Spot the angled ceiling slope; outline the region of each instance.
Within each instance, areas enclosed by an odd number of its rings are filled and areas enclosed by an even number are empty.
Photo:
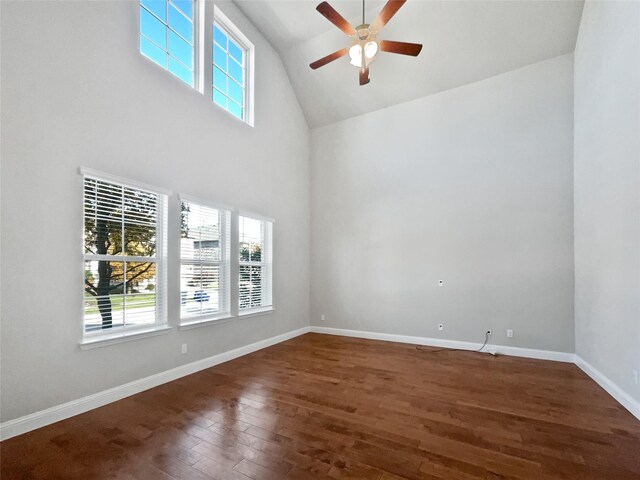
[[[315,10],[318,0],[285,1],[281,0],[234,0],[239,7],[280,53],[310,127],[317,127],[480,80],[563,54],[574,51],[583,5],[582,1],[556,1],[550,0],[528,1],[437,1],[409,0],[384,30],[380,38],[421,43],[425,45],[418,59],[381,53],[371,67],[372,81],[367,86],[359,87],[355,67],[349,64],[348,56],[315,71],[309,69],[309,63],[349,44],[349,39]],[[355,26],[361,21],[361,1],[331,1],[332,5]],[[367,1],[366,21],[371,22],[385,1]]]

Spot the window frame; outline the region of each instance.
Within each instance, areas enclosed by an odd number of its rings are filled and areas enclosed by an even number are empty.
[[[82,178],[82,231],[80,248],[82,253],[81,272],[82,300],[80,304],[81,332],[81,339],[80,344],[82,349],[114,343],[135,337],[148,336],[166,333],[171,329],[168,322],[168,306],[167,302],[168,284],[167,280],[168,252],[167,243],[168,200],[171,195],[170,191],[143,183],[80,166],[79,172]],[[156,253],[154,262],[156,266],[156,287],[155,298],[156,310],[154,323],[133,327],[114,327],[103,330],[87,331],[85,323],[85,302],[84,298],[85,272],[85,261],[90,260],[95,260],[98,254],[85,254],[85,248],[84,227],[85,223],[85,182],[87,178],[157,195],[156,212]],[[148,262],[151,257],[144,257],[125,255],[123,250],[123,255],[101,255],[109,260],[118,261],[126,261],[131,258],[135,261],[143,261]]]
[[[254,114],[255,92],[254,84],[255,56],[255,46],[247,37],[220,9],[216,4],[213,8],[213,17],[209,23],[210,27],[211,40],[209,45],[211,54],[210,61],[211,79],[209,87],[210,87],[211,103],[217,107],[225,111],[230,115],[240,121],[254,128]],[[225,108],[217,104],[213,98],[213,91],[215,88],[213,78],[213,74],[214,60],[213,56],[215,40],[214,39],[214,28],[215,24],[244,51],[245,62],[244,71],[244,108],[245,118],[239,118]]]
[[[237,259],[237,287],[238,289],[236,298],[238,315],[240,317],[244,317],[266,313],[268,313],[274,310],[274,272],[273,261],[274,229],[275,223],[274,219],[249,212],[241,211],[237,213],[236,228],[236,250],[235,254]],[[264,251],[269,253],[265,256],[268,260],[263,262],[265,255],[261,255],[261,262],[250,261],[240,261],[240,220],[242,216],[254,220],[260,221],[264,230]],[[241,308],[240,303],[240,270],[242,266],[259,266],[267,269],[268,277],[262,275],[261,282],[261,291],[263,295],[267,294],[269,302],[258,307],[249,307]],[[269,288],[265,289],[265,283],[268,283]],[[265,224],[269,227],[264,229]]]
[[[138,51],[139,55],[171,75],[189,88],[197,91],[203,93],[204,82],[202,75],[202,50],[201,45],[203,44],[202,25],[204,4],[204,0],[191,0],[193,13],[191,21],[193,30],[193,70],[192,68],[193,85],[189,84],[176,74],[169,70],[169,58],[173,58],[187,68],[180,60],[169,53],[169,38],[168,31],[171,30],[178,36],[186,41],[183,37],[170,26],[168,17],[169,7],[167,4],[172,3],[171,0],[165,0],[167,16],[166,22],[159,18],[145,6],[142,4],[142,0],[137,0],[134,4],[137,10],[138,28]],[[166,31],[166,50],[158,45],[145,35],[143,35],[141,27],[141,9],[145,9],[150,14],[164,24]],[[167,63],[166,67],[158,63],[143,53],[140,44],[142,36],[157,48],[163,50],[167,56]],[[174,4],[178,13],[184,15],[184,12]]]
[[[232,223],[234,212],[230,207],[213,202],[188,195],[180,194],[178,196],[179,205],[185,202],[219,211],[219,223],[230,230],[224,234],[229,245],[227,247],[223,241],[222,231],[220,232],[221,252],[221,261],[207,261],[206,264],[218,264],[219,268],[220,276],[225,281],[226,297],[227,304],[224,312],[220,312],[187,317],[182,317],[182,290],[180,284],[180,279],[183,262],[180,243],[178,245],[179,268],[178,272],[178,286],[179,324],[180,328],[188,328],[226,320],[234,317],[232,305],[231,284],[231,278],[233,271],[231,260],[232,250]],[[221,213],[229,217],[222,222]],[[195,261],[187,263],[196,264]],[[226,261],[222,260],[226,257]]]

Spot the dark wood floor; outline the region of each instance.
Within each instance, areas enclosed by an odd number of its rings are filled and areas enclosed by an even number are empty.
[[[556,479],[605,480],[640,479],[640,423],[574,365],[453,351],[422,352],[409,345],[314,334],[309,334],[218,366],[53,425],[1,443],[1,479],[195,479],[379,479]]]

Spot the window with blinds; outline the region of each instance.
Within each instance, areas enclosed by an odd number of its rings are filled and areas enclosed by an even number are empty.
[[[196,202],[183,199],[181,203],[181,229],[180,252],[181,259],[180,286],[181,323],[185,324],[196,323],[230,315],[230,253],[230,211],[209,207]]]
[[[239,225],[239,308],[240,314],[245,314],[273,307],[272,305],[272,222],[240,215],[238,219]]]
[[[166,195],[84,175],[84,328],[85,336],[137,329],[166,324],[166,318],[165,229]]]

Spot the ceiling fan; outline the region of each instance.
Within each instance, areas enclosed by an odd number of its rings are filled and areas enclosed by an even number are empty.
[[[369,65],[375,58],[379,50],[384,52],[415,56],[419,54],[422,48],[421,44],[410,43],[385,40],[377,40],[377,36],[386,24],[404,4],[407,0],[388,0],[372,24],[365,24],[365,9],[363,0],[362,5],[362,24],[355,28],[331,6],[328,2],[324,1],[316,7],[317,11],[351,38],[353,45],[349,48],[344,48],[330,54],[310,64],[310,67],[314,70],[348,54],[351,59],[350,63],[359,68],[359,85],[369,84]]]

